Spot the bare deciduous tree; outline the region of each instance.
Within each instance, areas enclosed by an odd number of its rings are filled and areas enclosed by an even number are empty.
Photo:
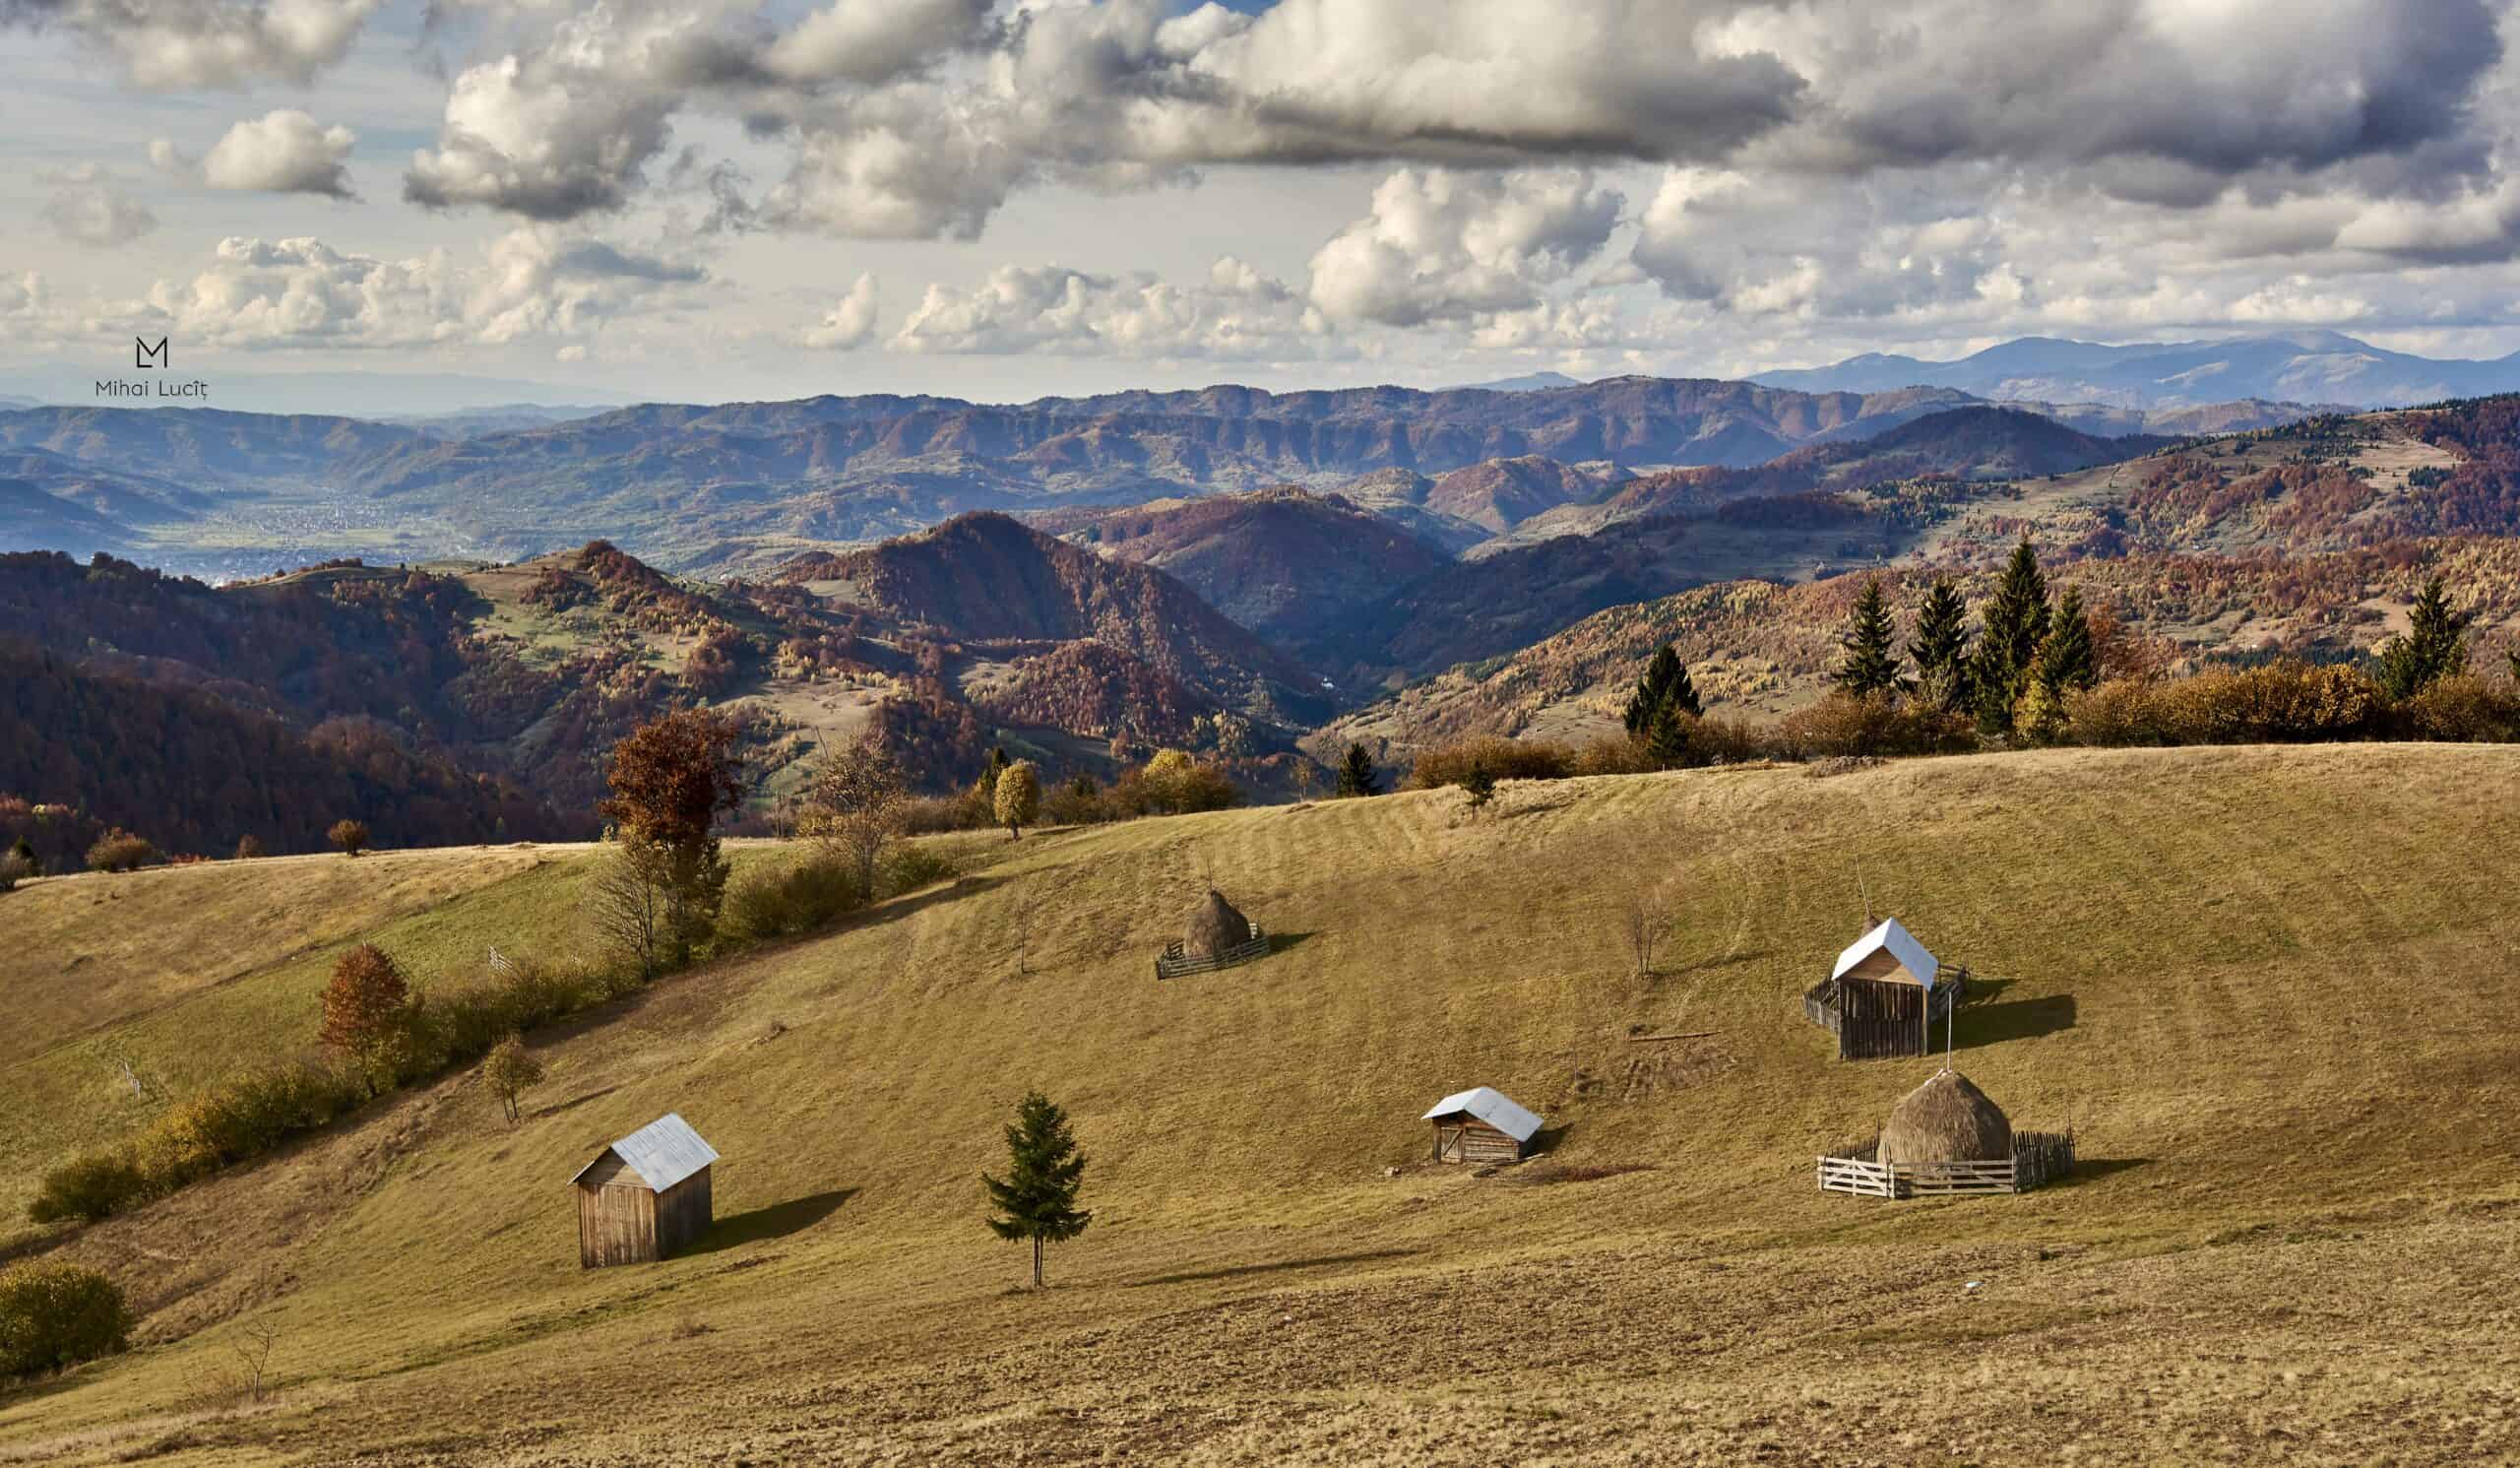
[[[656,974],[668,921],[668,894],[650,868],[655,863],[642,858],[654,849],[634,839],[623,841],[615,851],[601,858],[586,898],[589,920],[601,940],[615,950],[630,955],[638,962],[643,979]]]
[[[1642,979],[1653,976],[1656,950],[1667,931],[1670,921],[1669,892],[1664,884],[1640,882],[1627,897],[1620,912],[1620,931],[1632,957],[1634,977]]]

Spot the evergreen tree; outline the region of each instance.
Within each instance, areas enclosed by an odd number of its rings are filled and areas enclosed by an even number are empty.
[[[1496,777],[1481,763],[1474,762],[1470,770],[1463,775],[1461,784],[1466,794],[1468,805],[1474,815],[1489,803],[1497,784]]]
[[[1639,680],[1624,713],[1624,724],[1630,736],[1646,735],[1660,710],[1669,703],[1693,717],[1701,716],[1703,711],[1684,664],[1678,659],[1674,646],[1667,643],[1655,654],[1645,674]]]
[[[2439,679],[2464,673],[2469,662],[2463,634],[2470,618],[2450,610],[2442,577],[2430,577],[2410,608],[2410,631],[2393,639],[2380,650],[2378,679],[2393,699],[2411,698]]]
[[[2026,535],[2013,554],[1984,612],[1982,634],[1972,672],[1981,727],[1990,733],[2009,733],[2012,727],[2013,709],[2023,690],[2048,629],[2050,615],[2045,577]]]
[[[1842,642],[1846,658],[1831,677],[1838,687],[1854,696],[1895,691],[1902,683],[1891,618],[1877,577],[1869,579],[1855,607],[1850,627]]]
[[[1342,798],[1368,797],[1380,794],[1379,782],[1372,760],[1360,743],[1352,743],[1343,760],[1338,776],[1337,795]]]
[[[2059,600],[2048,638],[2043,642],[2037,671],[2038,680],[2060,697],[2066,692],[2088,690],[2099,683],[2096,650],[2090,623],[2083,609],[2078,588],[2068,588]]]
[[[1077,1151],[1063,1111],[1035,1090],[1020,1102],[1015,1122],[1004,1130],[1009,1152],[1009,1173],[1005,1181],[982,1174],[982,1180],[996,1214],[987,1219],[988,1227],[1003,1240],[1029,1240],[1033,1246],[1033,1281],[1036,1288],[1042,1286],[1042,1245],[1079,1236],[1091,1221],[1092,1213],[1075,1208],[1087,1159]]]
[[[1695,719],[1685,714],[1675,702],[1666,702],[1659,708],[1645,734],[1646,750],[1658,769],[1680,769],[1689,763]]]
[[[1929,590],[1920,609],[1916,635],[1909,648],[1909,656],[1918,668],[1920,695],[1928,703],[1951,713],[1970,708],[1970,671],[1965,600],[1948,578],[1938,578]]]

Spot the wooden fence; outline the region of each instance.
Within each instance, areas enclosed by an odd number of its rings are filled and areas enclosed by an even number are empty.
[[[1264,931],[1254,925],[1251,939],[1211,956],[1194,957],[1183,954],[1183,944],[1177,940],[1168,944],[1156,961],[1156,978],[1164,980],[1211,972],[1265,956],[1269,949],[1269,941]]]
[[[1927,1054],[1940,1041],[1936,1028],[1947,1022],[1954,1007],[1965,1000],[1969,975],[1967,969],[1956,967],[1928,992],[1909,984],[1857,980],[1827,980],[1804,992],[1805,1016],[1837,1038],[1840,1059],[1863,1059]]]
[[[2074,1136],[2070,1133],[2016,1132],[2013,1156],[2010,1161],[1979,1161],[1909,1165],[1878,1162],[1876,1143],[1867,1143],[1815,1159],[1815,1177],[1819,1190],[1890,1198],[2025,1192],[2070,1173],[2074,1160]]]

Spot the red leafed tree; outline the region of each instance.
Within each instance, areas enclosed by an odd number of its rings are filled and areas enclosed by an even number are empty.
[[[321,1042],[328,1050],[354,1062],[366,1077],[371,1095],[376,1091],[376,1070],[400,1037],[409,1015],[410,993],[403,975],[392,957],[372,944],[362,944],[342,955],[322,997]]]
[[[653,967],[652,947],[669,944],[675,963],[688,963],[694,945],[710,936],[721,904],[728,869],[713,828],[720,813],[737,808],[743,793],[736,745],[740,730],[732,719],[701,709],[667,714],[639,727],[615,745],[607,779],[613,795],[598,805],[599,813],[619,827],[620,847],[612,870],[598,885],[598,917],[625,904],[662,916],[662,930],[652,920],[640,926],[650,940],[640,946],[643,971]]]

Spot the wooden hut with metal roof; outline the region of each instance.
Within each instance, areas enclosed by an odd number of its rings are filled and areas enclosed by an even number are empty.
[[[577,1205],[582,1268],[660,1260],[707,1233],[713,1221],[711,1168],[720,1157],[678,1114],[670,1114],[609,1144],[571,1180]]]
[[[1967,969],[1944,966],[1894,918],[1883,921],[1841,951],[1830,977],[1804,994],[1805,1015],[1836,1036],[1841,1060],[1925,1054],[1931,1053],[1930,1025],[1946,1019],[1966,991]]]
[[[1482,1086],[1443,1098],[1420,1118],[1433,1123],[1433,1160],[1439,1163],[1487,1163],[1520,1161],[1544,1124],[1542,1118],[1492,1088]]]

